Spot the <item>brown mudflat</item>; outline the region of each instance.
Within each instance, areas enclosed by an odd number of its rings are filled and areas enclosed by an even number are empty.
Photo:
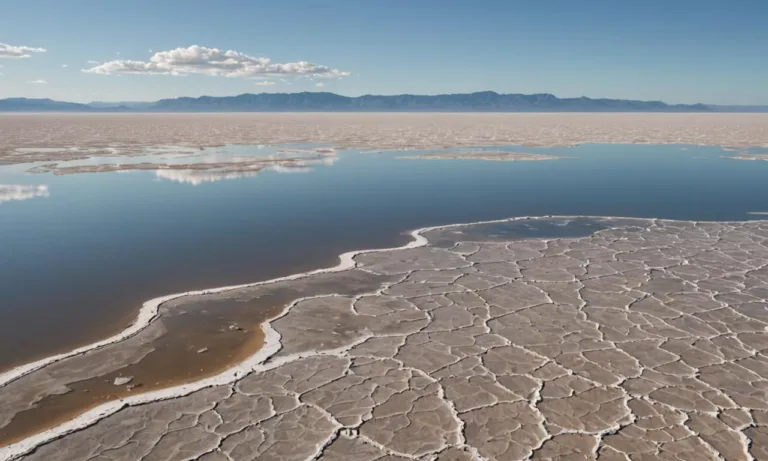
[[[264,339],[262,323],[278,314],[291,302],[302,297],[340,293],[351,295],[374,290],[391,277],[376,276],[359,271],[347,271],[343,273],[321,275],[308,280],[275,283],[238,290],[238,296],[230,299],[227,294],[190,296],[167,302],[161,308],[160,318],[134,337],[83,355],[60,361],[21,378],[0,389],[0,448],[71,419],[103,403],[216,375],[251,356],[262,347]],[[122,384],[118,378],[131,378]]]
[[[224,313],[218,309],[173,317],[166,325],[167,333],[153,343],[154,349],[139,361],[102,375],[68,384],[70,391],[63,394],[47,396],[30,408],[15,415],[11,423],[0,429],[0,446],[15,442],[49,427],[65,422],[90,409],[104,403],[140,393],[152,391],[215,375],[244,360],[262,347],[265,335],[259,324],[280,313],[284,305],[268,306],[251,305]],[[114,385],[116,379],[131,377],[130,381],[123,385]]]

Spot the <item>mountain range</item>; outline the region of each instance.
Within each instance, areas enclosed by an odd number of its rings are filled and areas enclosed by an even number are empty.
[[[198,98],[184,97],[148,102],[129,102],[119,103],[97,102],[87,104],[57,101],[48,99],[9,98],[0,100],[0,112],[264,112],[277,111],[384,112],[388,111],[399,112],[573,112],[768,112],[768,106],[721,106],[700,104],[669,104],[659,101],[646,101],[581,97],[577,98],[559,98],[551,94],[501,94],[490,91],[462,94],[418,95],[367,95],[356,97],[349,97],[327,92],[275,93],[246,94],[222,97],[203,96]]]

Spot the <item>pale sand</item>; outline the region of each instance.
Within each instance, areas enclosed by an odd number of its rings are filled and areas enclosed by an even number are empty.
[[[0,114],[0,163],[16,163],[45,160],[46,152],[17,152],[19,148],[69,148],[90,149],[89,153],[74,151],[65,154],[78,158],[90,155],[138,154],[143,148],[161,145],[191,148],[229,144],[277,144],[301,142],[329,143],[337,146],[382,149],[509,145],[541,146],[592,143],[627,143],[660,144],[672,143],[734,147],[768,146],[768,114],[647,114],[543,113],[539,114],[503,113],[234,113],[230,114]]]

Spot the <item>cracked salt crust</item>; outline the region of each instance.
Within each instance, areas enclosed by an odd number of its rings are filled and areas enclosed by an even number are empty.
[[[264,352],[223,379],[147,396],[121,410],[92,421],[81,419],[82,426],[20,457],[25,460],[137,459],[264,460],[592,460],[768,460],[768,313],[768,222],[708,223],[655,220],[616,220],[595,218],[609,227],[584,237],[506,241],[481,238],[501,225],[476,224],[462,230],[432,229],[421,232],[430,241],[442,241],[444,248],[427,246],[349,255],[346,266],[393,279],[376,292],[354,296],[316,296],[300,300],[267,325],[269,342]],[[33,442],[4,448],[4,460],[31,449]],[[37,444],[54,436],[54,430],[34,440]]]

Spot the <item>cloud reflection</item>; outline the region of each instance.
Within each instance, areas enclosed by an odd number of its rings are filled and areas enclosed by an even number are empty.
[[[239,171],[194,170],[176,170],[168,169],[155,171],[156,178],[196,186],[206,183],[250,177],[253,177],[264,171],[272,171],[280,173],[304,173],[311,172],[313,169],[303,166],[273,165],[259,170]]]
[[[49,197],[50,193],[47,185],[8,185],[0,184],[0,204],[11,201],[15,201],[26,200],[39,197]]]
[[[256,176],[261,172],[260,170],[252,171],[238,171],[234,172],[230,171],[181,170],[155,170],[156,178],[196,186],[205,183]]]

